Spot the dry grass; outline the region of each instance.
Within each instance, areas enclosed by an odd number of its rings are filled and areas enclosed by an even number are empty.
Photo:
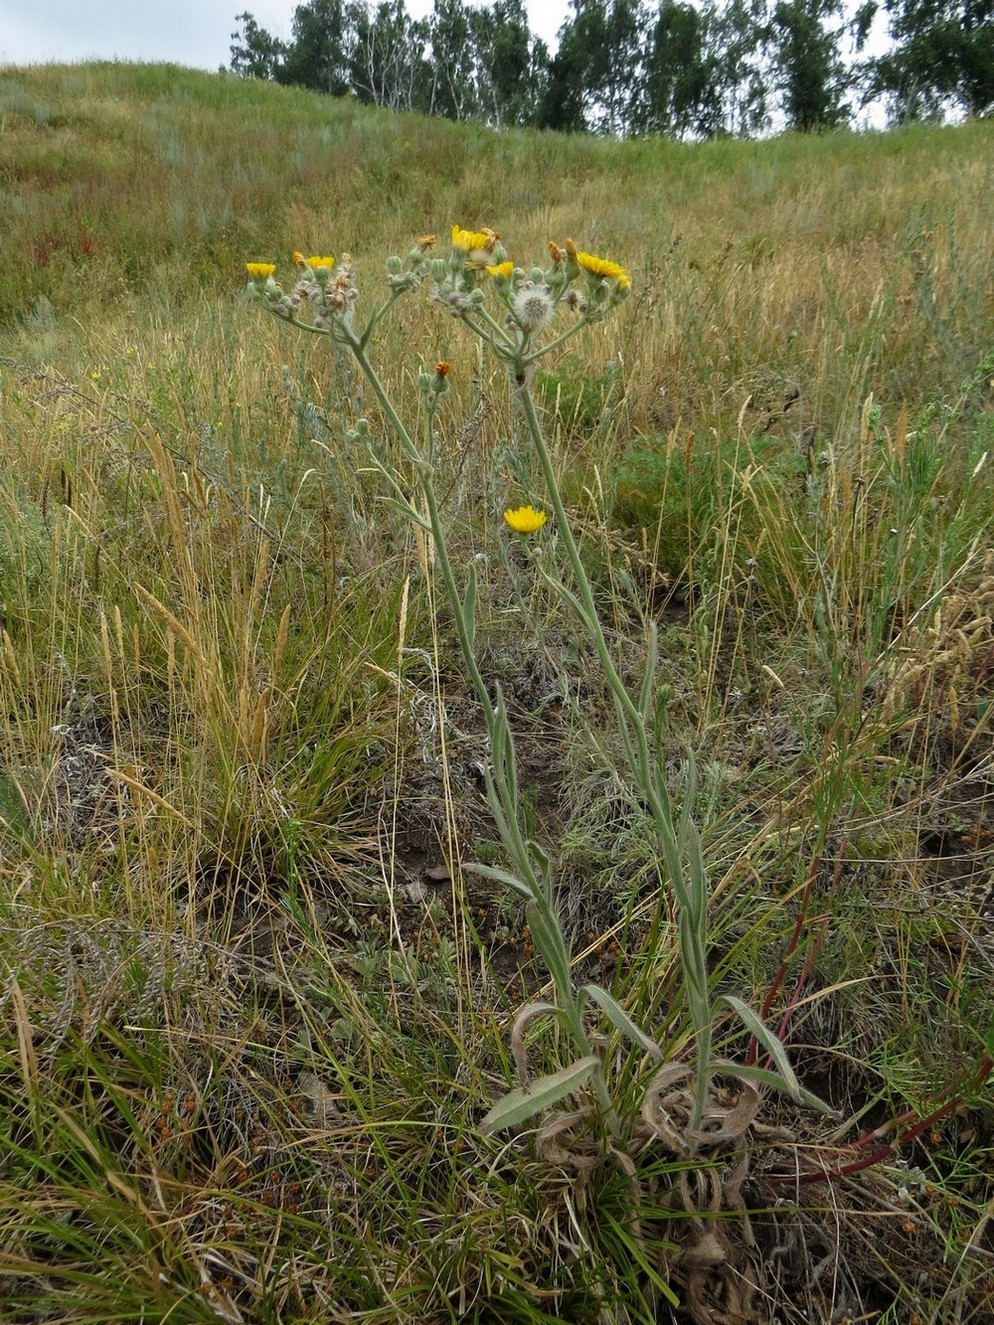
[[[977,1065],[990,1045],[991,661],[991,126],[695,146],[488,134],[185,70],[104,66],[6,71],[0,82],[6,263],[0,278],[0,875],[2,886],[0,1317],[20,1321],[678,1321],[708,1282],[676,1249],[705,1243],[681,1200],[680,1157],[633,1145],[630,1164],[590,1164],[589,1138],[487,1141],[477,1123],[508,1082],[507,1015],[542,980],[517,908],[460,870],[495,853],[479,787],[482,729],[419,553],[346,433],[364,412],[378,447],[392,444],[346,363],[242,306],[243,260],[352,251],[366,300],[381,290],[384,256],[454,222],[497,225],[515,257],[539,259],[550,236],[625,261],[634,291],[623,312],[538,379],[549,435],[611,634],[628,675],[639,676],[649,617],[660,626],[673,765],[690,743],[702,769],[697,813],[712,881],[714,987],[744,996],[784,1033],[797,1072],[844,1115],[836,1131],[786,1105],[774,1130],[755,1134],[734,1231],[744,1247],[739,1320],[983,1321],[991,1316],[991,1102]],[[677,1054],[689,1025],[675,973],[671,907],[618,774],[593,660],[499,530],[505,503],[542,496],[503,383],[454,322],[424,298],[405,303],[375,348],[388,390],[414,420],[420,363],[453,363],[440,444],[454,559],[478,566],[483,663],[509,696],[534,829],[555,851],[562,911],[578,959]],[[619,1098],[637,1100],[646,1067],[611,1055]],[[835,1176],[792,1187],[792,1162]]]

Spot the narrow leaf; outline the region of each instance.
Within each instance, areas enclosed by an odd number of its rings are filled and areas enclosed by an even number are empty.
[[[681,851],[686,849],[688,838],[688,830],[693,824],[692,814],[697,795],[698,781],[697,764],[693,752],[689,751],[686,762],[687,782],[680,818],[679,839]]]
[[[752,1008],[741,1000],[731,995],[723,995],[722,999],[736,1012],[747,1028],[765,1047],[776,1064],[779,1074],[786,1084],[786,1088],[793,1098],[799,1102],[801,1087],[791,1066],[782,1042],[765,1024]]]
[[[431,524],[406,501],[385,496],[382,500],[383,505],[399,514],[404,518],[428,534],[432,533]]]
[[[647,635],[647,656],[639,700],[639,708],[644,724],[649,727],[655,700],[658,659],[658,631],[655,621],[649,623]]]
[[[728,1075],[753,1082],[789,1095],[797,1102],[825,1115],[837,1118],[842,1116],[818,1096],[802,1087],[796,1086],[796,1092],[780,1074],[761,1068],[735,1064],[733,1068],[718,1067],[717,1071],[727,1071]]]
[[[598,1066],[598,1059],[592,1055],[581,1059],[555,1073],[539,1078],[529,1088],[516,1088],[498,1100],[481,1122],[480,1129],[484,1134],[492,1134],[500,1130],[518,1125],[560,1101],[587,1081]]]
[[[544,903],[533,898],[526,910],[532,940],[536,948],[543,956],[559,992],[560,998],[566,998],[570,985],[570,965],[569,954],[555,913]]]
[[[509,872],[498,868],[475,863],[465,863],[463,867],[465,871],[501,884],[509,888],[528,899],[533,899],[533,891],[527,884]]]
[[[538,872],[544,881],[548,879],[550,871],[550,857],[541,844],[533,839],[529,839],[527,845],[530,853],[535,861],[538,865]]]
[[[618,1031],[658,1061],[663,1061],[663,1054],[660,1046],[645,1033],[628,1015],[608,992],[598,985],[588,984],[581,988],[580,993],[589,997],[601,1010]]]
[[[463,618],[469,643],[473,645],[475,637],[477,590],[477,579],[475,567],[470,563],[468,574],[466,592],[462,606]]]

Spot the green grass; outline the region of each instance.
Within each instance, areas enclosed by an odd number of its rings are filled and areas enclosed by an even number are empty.
[[[626,1115],[627,1152],[605,1157],[579,1120],[493,1140],[478,1125],[514,1077],[507,1039],[515,1008],[544,984],[520,907],[461,866],[500,862],[480,785],[484,728],[423,553],[348,432],[363,414],[383,455],[393,455],[386,427],[347,362],[245,305],[243,261],[351,251],[367,309],[382,291],[385,256],[451,224],[492,225],[526,267],[565,237],[626,264],[634,287],[620,314],[544,365],[535,389],[603,620],[627,680],[640,676],[649,620],[658,623],[674,796],[685,749],[697,751],[703,852],[713,885],[710,953],[714,990],[746,999],[783,1033],[797,1074],[841,1113],[838,1124],[770,1100],[750,1140],[743,1206],[720,1215],[760,1287],[741,1319],[826,1320],[984,1322],[992,1312],[992,1094],[978,1071],[994,1019],[991,939],[994,598],[991,392],[994,259],[991,125],[690,145],[488,132],[172,67],[99,65],[3,70],[0,305],[0,1317],[5,1321],[695,1321],[703,1318],[685,1248],[700,1245],[707,1170],[651,1142],[635,1108],[654,1071],[612,1041],[603,1050]],[[452,318],[421,296],[402,303],[371,350],[403,417],[418,422],[418,367],[451,361],[437,480],[456,568],[477,567],[482,665],[508,696],[533,832],[550,847],[577,976],[599,980],[674,1056],[688,1050],[689,1016],[676,974],[671,897],[660,885],[645,818],[623,783],[595,657],[501,527],[504,505],[543,499],[539,477],[501,377]],[[533,1071],[561,1067],[556,1038],[541,1024],[528,1042]],[[730,1022],[716,1031],[721,1052],[741,1059],[750,1046]],[[815,1161],[837,1177],[796,1188],[790,1174]]]

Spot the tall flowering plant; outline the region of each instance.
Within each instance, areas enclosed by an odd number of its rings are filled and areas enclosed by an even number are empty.
[[[640,1052],[660,1062],[641,1103],[642,1118],[675,1149],[692,1154],[702,1144],[734,1140],[726,1122],[733,1112],[741,1134],[759,1105],[758,1087],[773,1086],[813,1105],[819,1102],[800,1088],[780,1043],[746,1003],[723,997],[769,1053],[766,1067],[716,1061],[712,1049],[715,1009],[708,984],[708,889],[698,832],[692,814],[694,783],[692,758],[687,796],[678,817],[671,802],[661,753],[657,638],[651,628],[646,669],[637,694],[630,692],[614,662],[572,528],[530,388],[539,360],[621,306],[632,286],[623,266],[578,248],[572,240],[549,243],[545,265],[524,268],[509,257],[496,231],[453,226],[448,257],[437,256],[435,236],[423,236],[405,256],[387,259],[387,292],[361,327],[356,323],[358,289],[351,259],[294,254],[295,279],[284,287],[271,263],[247,263],[250,293],[266,311],[306,332],[329,337],[353,354],[414,472],[420,501],[415,501],[389,463],[372,457],[407,518],[431,537],[467,670],[483,712],[490,744],[487,796],[509,867],[469,866],[525,899],[534,943],[549,968],[555,998],[531,1002],[518,1013],[512,1032],[512,1050],[520,1082],[494,1105],[481,1125],[492,1132],[524,1122],[586,1085],[593,1093],[606,1129],[616,1143],[631,1124],[612,1096],[604,1062],[588,1029],[588,1013],[594,1008]],[[548,854],[526,831],[513,736],[503,695],[488,686],[480,668],[475,636],[477,581],[471,566],[461,587],[449,554],[436,493],[432,446],[435,417],[449,388],[449,364],[422,371],[419,382],[427,413],[427,443],[420,446],[393,405],[367,353],[374,329],[398,299],[422,286],[503,362],[539,466],[569,571],[568,580],[536,559],[539,572],[594,645],[611,699],[629,776],[640,800],[648,808],[659,853],[661,873],[675,900],[682,971],[695,1036],[692,1062],[665,1063],[662,1048],[606,990],[596,984],[574,984],[571,957],[559,919]],[[559,1019],[571,1038],[575,1058],[558,1071],[535,1080],[528,1077],[524,1033],[538,1015]],[[525,537],[540,533],[548,513],[526,506],[503,512],[508,527]],[[731,1112],[712,1089],[717,1074],[740,1081],[742,1106]],[[369,435],[362,419],[351,434],[355,441]]]

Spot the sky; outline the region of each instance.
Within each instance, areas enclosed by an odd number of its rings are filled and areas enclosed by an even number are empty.
[[[115,59],[135,61],[167,61],[213,71],[229,65],[231,36],[240,27],[235,16],[248,10],[262,29],[287,41],[292,35],[292,16],[300,0],[154,0],[154,4],[145,0],[0,0],[0,65]],[[529,23],[532,31],[551,44],[566,15],[569,0],[528,0]],[[407,0],[406,10],[414,18],[432,11],[432,0]]]

